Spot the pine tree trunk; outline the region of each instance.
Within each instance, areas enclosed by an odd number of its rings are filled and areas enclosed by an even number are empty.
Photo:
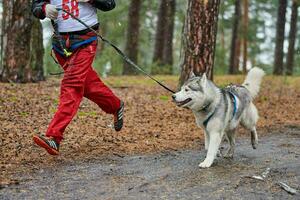
[[[30,66],[32,67],[32,79],[34,82],[43,81],[45,80],[43,66],[44,49],[43,44],[43,34],[42,25],[39,19],[34,18],[31,32],[31,62]]]
[[[12,15],[6,17],[9,17],[8,26],[6,31],[7,37],[7,44],[5,50],[4,63],[3,70],[1,76],[1,80],[5,82],[29,82],[32,80],[30,64],[30,43],[27,41],[30,41],[31,30],[32,22],[30,4],[31,6],[31,0],[19,0],[11,2],[12,8]]]
[[[225,51],[225,34],[224,21],[225,9],[224,11],[224,1],[221,2],[221,7],[223,7],[221,10],[220,8],[220,14],[221,20],[220,18],[221,23],[219,23],[220,25],[219,29],[221,30],[219,30],[220,34],[220,43],[222,51]],[[224,60],[223,58],[222,60]]]
[[[235,49],[236,50],[235,55],[235,65],[234,69],[236,70],[234,74],[238,74],[239,72],[240,63],[241,53],[241,47],[242,41],[240,37],[238,36]]]
[[[131,2],[129,10],[128,21],[127,38],[125,50],[126,53],[133,62],[137,63],[138,57],[138,47],[139,35],[140,21],[140,14],[141,0],[131,0]],[[124,63],[123,75],[131,75],[135,74],[135,69],[131,66],[125,62]]]
[[[249,21],[248,14],[248,6],[249,8],[248,0],[244,0],[243,3],[243,21],[243,73],[245,74],[247,71],[247,60],[248,55],[247,51],[248,45],[248,25]]]
[[[3,52],[4,43],[3,45],[4,39],[4,28],[3,28],[5,25],[3,18],[5,18],[4,14],[3,13],[2,11],[1,26],[1,31],[0,35],[1,33],[1,37],[0,40],[1,38],[0,45],[1,43],[0,49],[1,47],[0,54],[0,74],[3,68],[3,54],[4,50]]]
[[[219,15],[220,17],[218,25],[219,24],[218,30],[219,28],[218,35],[220,41],[220,45],[221,55],[220,53],[221,58],[219,62],[220,68],[225,68],[227,64],[226,61],[225,57],[226,57],[225,39],[225,24],[224,26],[225,20],[224,21],[225,13],[225,2],[223,1],[221,1]]]
[[[196,75],[200,75],[206,73],[208,78],[212,80],[213,78],[213,70],[215,49],[217,29],[218,15],[219,10],[220,0],[212,0],[208,1],[198,0],[189,0],[186,18],[182,38],[182,57],[180,82],[179,84],[181,85],[188,79],[189,75],[192,70]]]
[[[284,51],[283,53],[284,38],[285,26],[286,18],[285,16],[286,14],[287,0],[279,0],[279,4],[277,17],[276,32],[276,41],[274,59],[274,69],[273,74],[278,75],[282,75],[283,73],[283,63]]]
[[[167,22],[166,29],[164,35],[164,42],[163,57],[162,64],[165,65],[172,65],[173,63],[173,39],[175,16],[176,4],[176,0],[168,0],[167,8],[167,12],[166,16]]]
[[[105,36],[108,28],[108,24],[106,24],[110,22],[105,21],[104,20],[101,24],[100,28],[98,32],[100,35]],[[99,43],[98,41],[97,49],[96,58],[100,57],[102,53],[103,52],[105,47],[104,42],[100,41]]]
[[[3,70],[4,60],[4,53],[7,45],[8,29],[12,17],[13,5],[13,0],[4,0],[2,6],[3,11],[2,16],[1,37],[1,75],[0,80],[2,76]]]
[[[240,48],[240,44],[238,44],[239,38],[238,30],[239,28],[239,22],[241,15],[241,5],[240,0],[236,0],[235,3],[235,9],[233,25],[232,33],[231,48],[230,58],[229,67],[229,74],[236,74],[238,73],[239,65],[239,55],[236,54],[239,52],[240,52],[240,50],[236,48]]]
[[[289,44],[287,56],[286,66],[287,70],[286,74],[288,75],[292,75],[293,73],[294,58],[295,48],[295,42],[297,31],[297,20],[298,14],[297,10],[298,10],[299,3],[297,3],[297,0],[293,0],[291,18],[290,28],[289,39]]]
[[[167,11],[167,6],[168,0],[161,0],[160,3],[158,14],[158,18],[156,26],[155,43],[154,48],[153,63],[158,63],[156,64],[160,65],[162,64],[163,56],[163,52],[165,41],[165,36],[167,20],[167,14],[166,9]]]

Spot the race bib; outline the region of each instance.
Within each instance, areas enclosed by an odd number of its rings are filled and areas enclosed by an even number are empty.
[[[79,3],[75,0],[51,0],[51,4],[55,5],[58,9],[59,8],[63,9],[71,13],[85,23],[90,27],[98,23],[97,16],[97,9],[94,7],[89,3]],[[61,32],[69,32],[78,31],[86,29],[86,27],[73,18],[69,14],[64,12],[60,9],[56,22],[58,25],[58,31]]]

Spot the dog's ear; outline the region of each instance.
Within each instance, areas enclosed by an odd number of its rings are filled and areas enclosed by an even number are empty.
[[[196,77],[196,76],[193,71],[192,69],[189,75],[189,79]]]
[[[201,84],[205,89],[207,82],[207,78],[206,73],[204,73],[201,78]]]

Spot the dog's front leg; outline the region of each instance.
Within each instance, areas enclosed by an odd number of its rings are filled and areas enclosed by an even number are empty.
[[[205,132],[204,130],[205,142],[205,150],[208,150],[209,144],[209,135],[206,130]]]
[[[222,138],[222,134],[218,132],[212,132],[207,134],[209,134],[209,142],[208,151],[205,159],[201,164],[200,162],[199,167],[203,168],[207,168],[211,166],[212,165],[218,151]]]

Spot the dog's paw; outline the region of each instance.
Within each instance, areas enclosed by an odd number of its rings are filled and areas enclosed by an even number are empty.
[[[252,147],[253,149],[257,149],[258,142],[252,142]]]
[[[200,166],[198,167],[203,168],[209,168],[212,164],[213,162],[206,159],[198,165]]]

